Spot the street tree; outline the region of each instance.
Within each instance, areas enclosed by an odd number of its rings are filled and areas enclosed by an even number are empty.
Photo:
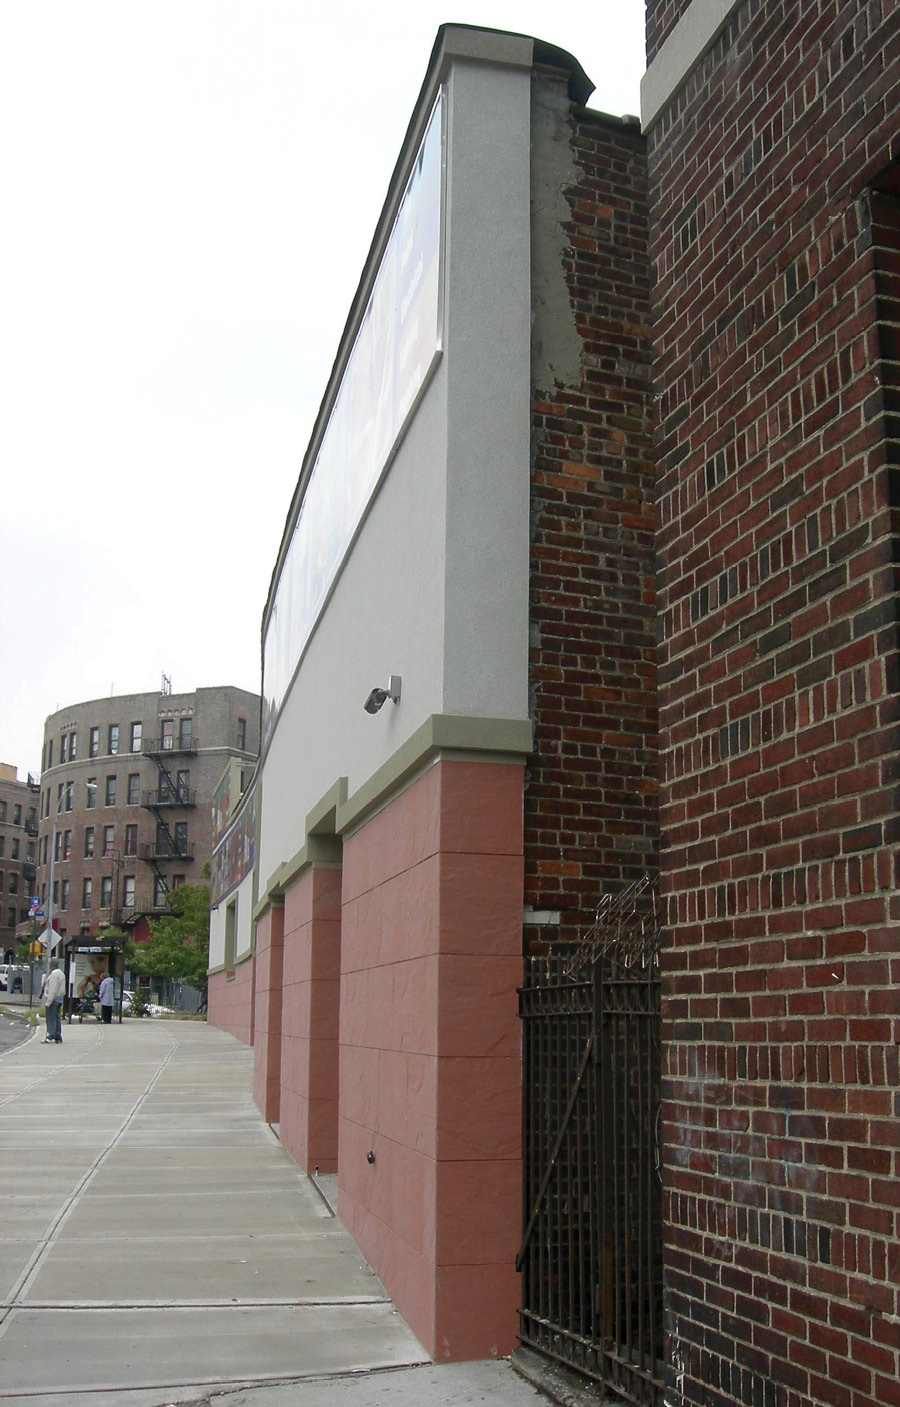
[[[128,944],[126,958],[129,969],[137,975],[169,980],[184,980],[202,992],[206,992],[209,947],[210,893],[208,883],[195,886],[181,886],[169,895],[169,912],[149,920],[150,941]]]

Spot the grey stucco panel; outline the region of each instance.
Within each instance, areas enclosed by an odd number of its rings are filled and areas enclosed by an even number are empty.
[[[530,72],[462,62],[455,64],[449,81],[448,208],[446,251],[445,353],[448,389],[443,713],[527,718],[528,622],[528,518],[530,479]]]
[[[580,381],[582,341],[576,329],[562,258],[570,240],[562,225],[572,217],[564,191],[575,185],[578,175],[571,144],[570,104],[565,80],[536,72],[532,80],[531,158],[532,302],[532,377],[535,390],[552,391],[557,384],[570,385]]]
[[[395,756],[431,715],[527,720],[530,401],[530,69],[506,58],[496,64],[477,58],[453,58],[446,67],[447,149],[443,351],[333,589],[286,699],[265,759],[258,871],[263,882],[305,844],[305,817],[340,776],[355,794]],[[391,673],[403,676],[401,701],[368,715],[362,705],[373,686],[386,684]]]
[[[694,0],[671,32],[641,80],[641,115],[642,131],[648,131],[683,85],[696,65],[712,45],[742,0]]]

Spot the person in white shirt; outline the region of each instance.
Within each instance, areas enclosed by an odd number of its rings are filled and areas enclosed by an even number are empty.
[[[115,985],[113,977],[107,972],[99,986],[99,998],[101,1009],[101,1019],[104,1024],[111,1024],[113,1014]]]
[[[56,960],[51,960],[49,972],[43,994],[45,1006],[47,1034],[43,1043],[62,1043],[61,1024],[61,1015],[62,1001],[65,991],[65,978]]]

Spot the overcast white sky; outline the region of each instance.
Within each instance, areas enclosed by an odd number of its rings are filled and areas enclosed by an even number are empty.
[[[259,690],[259,620],[291,493],[439,23],[453,21],[527,32],[571,51],[597,86],[590,105],[613,113],[638,112],[643,58],[644,0],[572,0],[565,5],[477,0],[448,7],[424,0],[376,6],[352,0],[23,0],[3,5],[0,17],[0,104],[3,219],[0,228],[0,564],[0,760],[38,774],[44,718],[61,706],[109,694],[156,690],[165,671],[177,692],[223,683]]]

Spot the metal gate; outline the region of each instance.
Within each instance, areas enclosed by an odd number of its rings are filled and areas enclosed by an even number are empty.
[[[521,1342],[584,1373],[631,1403],[654,1407],[662,1402],[661,1334],[661,1204],[658,1148],[660,1092],[659,1031],[659,935],[654,888],[647,878],[600,905],[596,923],[578,948],[528,960],[520,1000],[524,1040],[524,1091],[525,1230],[517,1264],[522,1276]]]

